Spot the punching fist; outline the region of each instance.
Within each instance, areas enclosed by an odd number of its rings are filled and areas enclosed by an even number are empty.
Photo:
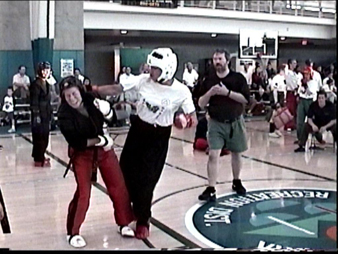
[[[111,119],[113,115],[113,111],[109,102],[108,101],[95,98],[94,100],[94,104],[96,107],[96,108],[100,110],[100,111],[106,119]]]
[[[104,151],[108,151],[112,149],[113,145],[113,143],[114,143],[112,138],[111,138],[109,134],[106,134],[102,136],[100,134],[98,137],[100,140],[101,141],[94,146],[99,146],[103,147]]]

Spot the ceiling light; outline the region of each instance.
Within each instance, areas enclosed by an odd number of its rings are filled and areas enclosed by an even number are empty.
[[[282,41],[286,40],[286,37],[280,37],[281,42]]]
[[[217,35],[216,33],[212,33],[211,36],[212,37],[214,38],[218,36]]]
[[[123,34],[127,34],[129,32],[126,30],[121,30],[120,33]]]

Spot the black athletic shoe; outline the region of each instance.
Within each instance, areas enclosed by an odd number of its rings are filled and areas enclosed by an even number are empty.
[[[216,192],[214,187],[207,187],[203,192],[202,194],[198,196],[198,199],[202,201],[206,201],[210,202],[208,201],[214,202],[216,199]]]
[[[233,182],[232,189],[239,195],[244,195],[246,193],[246,189],[243,186],[241,182],[241,180],[237,179],[235,180],[233,180]]]
[[[305,152],[305,148],[301,146],[299,147],[298,148],[293,151],[295,152]]]

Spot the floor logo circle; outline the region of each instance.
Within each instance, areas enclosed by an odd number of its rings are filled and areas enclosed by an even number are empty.
[[[295,188],[290,189],[286,189],[270,189],[250,191],[244,196],[239,196],[236,194],[229,194],[218,197],[216,202],[211,202],[194,205],[186,215],[186,225],[190,232],[197,238],[204,243],[213,248],[242,249],[279,250],[283,249],[294,250],[337,250],[336,235],[336,191],[316,188],[309,189],[303,188],[299,189]]]

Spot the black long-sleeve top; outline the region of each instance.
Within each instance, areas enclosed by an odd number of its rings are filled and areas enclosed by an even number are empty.
[[[38,77],[31,83],[30,88],[30,108],[32,113],[32,117],[34,118],[36,117],[40,117],[42,121],[49,121],[51,118],[52,113],[51,100],[50,88],[48,84],[46,81]]]
[[[77,110],[69,106],[67,102],[62,102],[59,108],[58,113],[58,125],[69,146],[76,150],[82,151],[87,148],[87,139],[97,138],[99,135],[103,135],[103,128],[104,118],[101,112],[94,106],[93,102],[95,98],[93,94],[89,93],[84,93],[82,97],[84,106],[88,110],[89,117],[84,116]]]

